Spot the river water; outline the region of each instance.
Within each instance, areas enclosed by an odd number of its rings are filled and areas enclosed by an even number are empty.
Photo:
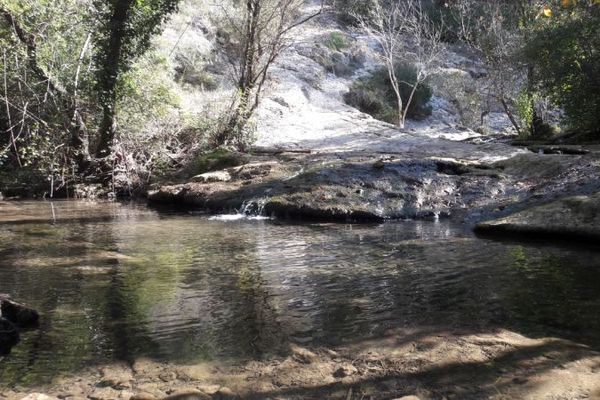
[[[270,220],[216,219],[180,212],[157,212],[139,204],[64,202],[0,203],[0,291],[36,308],[42,314],[40,329],[22,333],[22,342],[0,361],[0,386],[24,385],[51,380],[61,373],[117,360],[131,361],[140,356],[176,363],[222,360],[236,361],[263,358],[285,352],[289,344],[333,346],[382,335],[391,329],[425,326],[446,326],[463,330],[502,327],[531,336],[553,335],[600,348],[600,249],[500,242],[474,237],[466,227],[446,222],[394,222],[378,225],[296,224]]]

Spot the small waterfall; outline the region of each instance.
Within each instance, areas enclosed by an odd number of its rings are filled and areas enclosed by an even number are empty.
[[[266,203],[266,199],[260,198],[262,199],[258,199],[248,200],[243,202],[239,209],[237,209],[235,214],[229,214],[217,215],[210,218],[212,220],[231,220],[250,219],[255,220],[270,219],[265,214],[264,210]]]
[[[244,201],[241,207],[237,210],[238,214],[244,215],[245,216],[264,217],[264,211],[266,200],[264,199],[258,199],[256,200]]]

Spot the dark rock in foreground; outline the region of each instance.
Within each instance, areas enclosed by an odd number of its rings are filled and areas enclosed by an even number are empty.
[[[4,298],[0,297],[0,316],[18,326],[23,328],[34,327],[38,324],[39,318],[39,313],[36,311],[24,305],[12,301],[5,297]]]
[[[6,354],[10,353],[10,350],[20,341],[19,333],[15,325],[6,319],[0,317],[0,355]]]

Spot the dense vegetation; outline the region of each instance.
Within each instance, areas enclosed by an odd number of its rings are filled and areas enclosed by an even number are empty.
[[[129,191],[142,187],[158,176],[194,163],[201,154],[219,146],[245,149],[252,140],[253,118],[270,68],[288,43],[288,32],[311,17],[301,15],[302,0],[277,0],[227,1],[212,9],[204,1],[154,0],[101,1],[93,0],[1,0],[0,5],[0,100],[0,176],[52,185],[52,192],[66,189],[68,184],[98,182]],[[535,1],[449,0],[424,0],[414,3],[428,18],[419,17],[420,25],[386,24],[391,38],[411,33],[420,44],[408,54],[401,45],[391,64],[398,75],[401,109],[395,109],[393,83],[382,70],[356,81],[346,101],[379,118],[393,123],[405,111],[408,118],[421,118],[429,113],[427,102],[432,94],[424,77],[434,74],[441,52],[425,54],[418,48],[431,45],[432,40],[471,47],[485,62],[492,84],[490,91],[523,137],[547,137],[559,131],[583,132],[597,141],[600,117],[600,5],[598,0],[551,0],[543,7]],[[374,10],[390,11],[395,3],[386,0],[358,1],[327,1],[327,5],[344,24],[363,29],[374,21]],[[195,57],[177,38],[194,24],[202,27],[213,42],[209,56]],[[174,33],[176,45],[168,49],[160,39],[167,19],[182,17],[180,31]],[[338,54],[348,45],[345,35],[333,34],[324,45]],[[192,87],[209,98],[201,104],[187,104],[180,95]],[[558,129],[556,120],[546,120],[550,106],[563,116]],[[335,73],[330,61],[323,67]],[[203,27],[210,20],[210,29]]]
[[[398,109],[396,105],[396,96],[392,89],[387,69],[383,68],[375,71],[369,76],[358,79],[352,86],[349,92],[345,94],[344,99],[347,103],[372,116],[377,119],[394,124],[398,121]],[[417,71],[409,64],[397,64],[395,72],[400,82],[400,91],[403,102],[407,105],[407,117],[413,119],[422,119],[431,114],[431,108],[428,103],[432,95],[432,89],[425,84],[419,85],[410,102],[412,88],[416,81]]]

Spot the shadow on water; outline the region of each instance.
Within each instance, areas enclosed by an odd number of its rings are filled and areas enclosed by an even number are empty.
[[[76,213],[110,213],[110,222],[93,218],[85,222],[5,224],[0,232],[0,290],[37,308],[43,316],[39,330],[25,334],[11,355],[0,361],[0,385],[33,384],[88,366],[145,357],[182,364],[213,360],[249,360],[287,354],[290,343],[312,346],[335,346],[355,344],[370,338],[384,337],[390,330],[435,325],[468,332],[486,332],[498,327],[512,329],[533,337],[550,335],[577,341],[599,349],[600,313],[600,261],[594,251],[501,243],[478,239],[458,227],[442,222],[403,222],[379,225],[289,224],[267,221],[214,221],[182,214],[160,215],[139,206],[105,206],[101,203],[85,206],[78,203]],[[454,365],[443,372],[467,376],[475,366]],[[58,218],[69,218],[71,203],[57,203]],[[316,390],[339,390],[338,386],[302,389],[308,394]],[[426,379],[441,379],[442,371],[429,371]],[[517,359],[530,357],[530,349],[511,356]],[[26,203],[32,213],[45,203]],[[407,374],[402,379],[425,379]]]

